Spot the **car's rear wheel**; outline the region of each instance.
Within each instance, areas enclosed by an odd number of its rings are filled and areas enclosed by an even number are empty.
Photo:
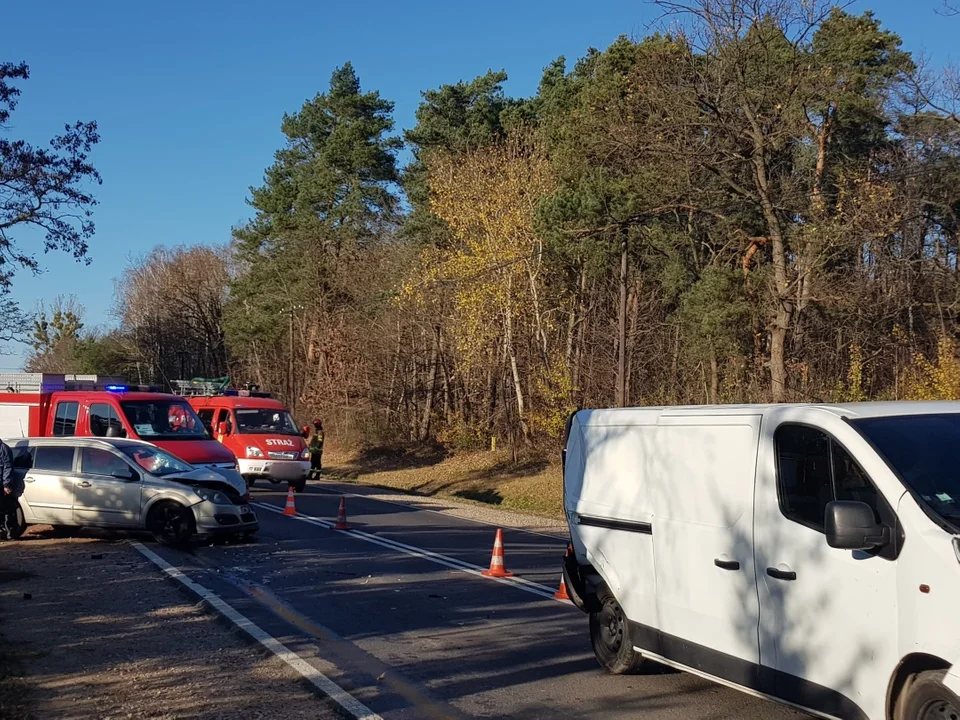
[[[595,655],[600,665],[612,674],[631,674],[640,671],[644,664],[644,658],[634,650],[629,630],[629,623],[618,602],[609,591],[603,591],[599,599],[601,604],[600,610],[590,614],[589,621],[591,640]]]
[[[10,539],[13,540],[20,538],[26,530],[27,525],[26,525],[24,513],[19,503],[18,502],[14,514],[15,521],[13,527],[10,528]]]
[[[147,528],[158,543],[168,546],[182,546],[188,543],[195,532],[195,524],[193,513],[187,508],[175,502],[166,501],[159,503],[151,509],[147,524]]]
[[[904,720],[960,720],[960,699],[943,684],[945,670],[920,672],[911,684],[902,702],[902,706],[898,710],[898,717]]]

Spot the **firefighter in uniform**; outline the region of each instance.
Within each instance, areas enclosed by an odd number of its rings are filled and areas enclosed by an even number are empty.
[[[314,430],[311,434],[308,448],[310,452],[311,464],[310,477],[315,479],[320,477],[322,455],[324,439],[324,433],[321,419],[318,418],[313,421]]]

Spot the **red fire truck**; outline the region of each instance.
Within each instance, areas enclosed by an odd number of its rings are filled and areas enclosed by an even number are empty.
[[[240,475],[236,457],[227,447],[210,437],[200,419],[186,400],[152,387],[129,385],[121,379],[90,375],[69,375],[38,373],[0,374],[0,438],[68,436],[124,437],[146,441],[164,449],[194,466],[208,468],[218,473],[242,496],[247,495],[247,487]]]
[[[180,394],[185,396],[211,434],[219,440],[236,455],[241,474],[250,487],[259,479],[265,479],[274,484],[286,482],[298,493],[304,490],[310,469],[310,453],[304,439],[309,433],[309,428],[298,428],[288,408],[269,393],[251,389],[225,389],[212,381],[174,381],[174,387]]]

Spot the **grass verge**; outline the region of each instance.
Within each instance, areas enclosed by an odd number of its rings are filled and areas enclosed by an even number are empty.
[[[559,466],[538,455],[515,460],[507,452],[465,452],[451,453],[440,447],[417,448],[379,448],[356,451],[328,450],[324,455],[325,474],[338,480],[434,497],[446,497],[500,508],[556,518],[562,518],[562,474]]]

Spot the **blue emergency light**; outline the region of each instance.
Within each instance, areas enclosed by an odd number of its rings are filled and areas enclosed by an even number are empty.
[[[108,392],[126,392],[129,388],[125,385],[106,385],[104,389]]]

